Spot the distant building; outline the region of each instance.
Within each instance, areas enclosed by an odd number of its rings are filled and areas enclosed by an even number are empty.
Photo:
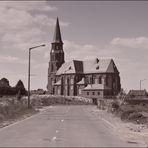
[[[42,89],[38,89],[36,90],[31,90],[30,94],[33,95],[34,94],[41,95],[46,93],[46,91]]]
[[[130,104],[138,104],[142,103],[143,104],[148,103],[148,92],[145,90],[130,90],[125,99],[126,102]]]
[[[77,60],[73,60],[69,62],[65,62],[64,57],[63,44],[61,36],[60,27],[58,17],[57,20],[53,40],[50,54],[50,58],[48,72],[48,83],[47,88],[50,94],[73,96],[79,95],[87,97],[99,97],[117,95],[120,91],[121,88],[119,72],[113,60],[114,59],[104,59],[96,58],[92,60],[84,61]]]
[[[148,96],[148,92],[145,90],[130,90],[128,94],[129,97],[137,97],[141,96],[145,97]]]

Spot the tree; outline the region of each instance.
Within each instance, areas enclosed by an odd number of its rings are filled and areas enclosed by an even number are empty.
[[[6,78],[2,78],[0,81],[0,93],[1,95],[5,95],[9,94],[9,92],[11,88],[9,84],[9,82]]]
[[[19,80],[16,85],[15,87],[16,89],[17,94],[20,90],[20,95],[26,95],[26,90],[22,81],[20,80]]]
[[[0,86],[5,87],[10,87],[9,82],[6,78],[2,78],[0,81]]]

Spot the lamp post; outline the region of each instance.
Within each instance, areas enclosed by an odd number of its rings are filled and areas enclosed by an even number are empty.
[[[29,48],[29,57],[28,70],[28,108],[30,108],[30,64],[31,54],[31,50],[36,48],[45,46],[45,44],[41,44],[43,45],[40,45]]]
[[[147,79],[144,79],[140,80],[140,92],[141,90],[141,85],[144,80],[145,80]]]

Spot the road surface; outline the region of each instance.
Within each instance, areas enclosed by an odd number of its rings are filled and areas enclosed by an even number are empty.
[[[22,147],[20,146],[27,147],[116,147],[135,146],[135,145],[127,143],[119,133],[110,125],[106,122],[98,118],[92,114],[91,109],[95,109],[95,106],[89,105],[82,105],[78,106],[74,105],[62,105],[50,107],[46,110],[40,113],[14,124],[4,128],[0,129],[0,147]]]

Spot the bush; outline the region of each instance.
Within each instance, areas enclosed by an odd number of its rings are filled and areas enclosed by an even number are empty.
[[[136,112],[133,110],[127,110],[129,111],[125,111],[121,113],[121,120],[127,120],[129,115],[131,115],[129,114]]]
[[[128,117],[128,120],[136,120],[143,117],[143,115],[141,113],[137,112],[132,112],[134,113],[130,113]]]
[[[22,81],[20,80],[19,80],[16,85],[15,87],[18,94],[19,90],[20,91],[20,95],[26,95],[26,93],[27,95],[26,90]]]
[[[13,100],[13,99],[8,101],[7,99],[7,103],[3,104],[0,104],[0,121],[4,120],[5,119],[11,119],[18,118],[18,117],[23,115],[27,113],[34,112],[36,111],[32,108],[28,109],[28,107],[26,103],[26,102],[24,103],[23,101],[25,100],[21,101]]]
[[[117,101],[113,101],[115,102],[112,102],[112,107],[114,110],[118,110],[119,108],[119,103]]]
[[[4,120],[4,115],[0,114],[0,122]]]
[[[0,93],[1,97],[3,95],[14,95],[18,94],[19,90],[21,95],[26,95],[27,93],[27,92],[22,81],[20,80],[18,81],[15,87],[11,87],[9,84],[9,82],[6,78],[2,78],[0,81]]]

